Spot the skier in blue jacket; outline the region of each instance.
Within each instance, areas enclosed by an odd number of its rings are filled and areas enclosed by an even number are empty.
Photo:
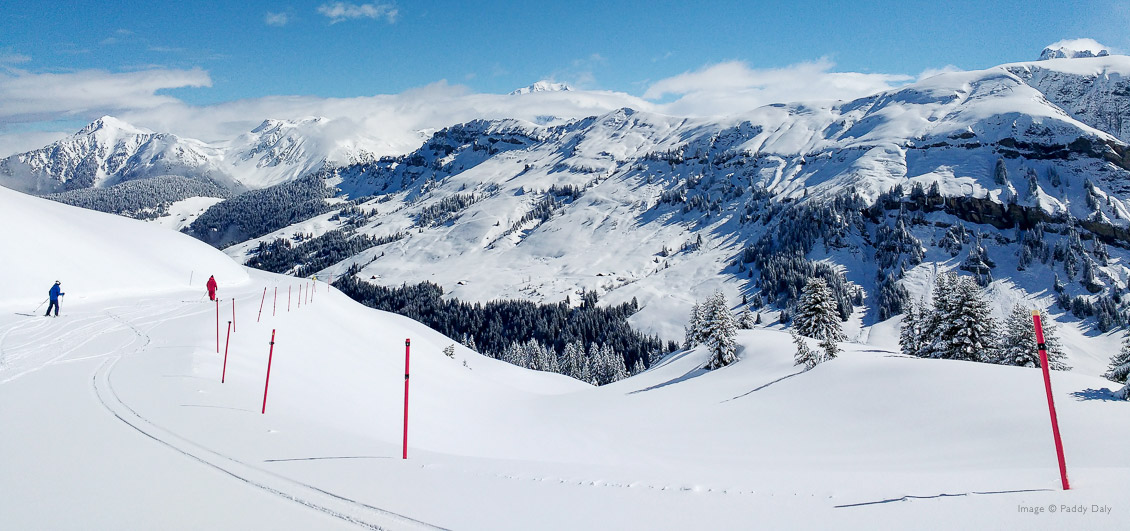
[[[44,316],[50,315],[53,306],[55,312],[55,316],[58,317],[59,311],[59,297],[66,294],[61,292],[61,285],[60,281],[56,281],[49,292],[50,303]]]

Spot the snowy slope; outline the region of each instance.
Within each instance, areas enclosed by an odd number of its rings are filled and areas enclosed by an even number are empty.
[[[470,529],[847,528],[1126,528],[1130,456],[1120,446],[1130,433],[1123,419],[1128,403],[1103,400],[1102,379],[1060,372],[1053,379],[1073,491],[1060,491],[1039,370],[909,358],[871,347],[849,344],[841,357],[804,373],[792,366],[789,335],[765,329],[741,333],[738,364],[704,373],[704,351],[678,352],[644,374],[598,389],[555,375],[522,370],[457,347],[453,360],[440,353],[450,341],[406,319],[361,307],[324,285],[301,305],[272,300],[275,287],[298,288],[304,281],[254,272],[239,278],[238,267],[207,247],[180,247],[180,236],[141,224],[60,207],[36,211],[56,228],[46,240],[5,228],[0,243],[21,255],[35,255],[88,238],[75,222],[107,234],[159,234],[163,240],[143,240],[130,258],[131,274],[156,279],[172,271],[165,254],[174,249],[182,262],[211,264],[222,282],[222,319],[237,318],[227,361],[216,350],[214,306],[194,301],[200,283],[171,292],[145,292],[65,307],[62,319],[0,314],[0,404],[0,420],[7,429],[0,446],[0,512],[12,528],[297,528]],[[123,263],[110,250],[63,257],[58,263],[75,269],[73,283],[93,283]],[[409,460],[401,460],[404,338],[412,338]],[[5,191],[2,211],[41,208],[42,201]],[[269,339],[275,333],[267,411],[260,413]],[[14,279],[26,271],[5,259],[0,275]],[[1034,515],[1020,509],[1055,505],[1058,513]],[[260,319],[257,302],[266,287],[269,293]],[[1087,506],[1087,515],[1059,510]]]
[[[246,282],[247,276],[242,268],[198,240],[154,226],[117,216],[72,207],[0,187],[0,227],[4,227],[4,277],[12,280],[0,305],[8,311],[28,312],[47,297],[47,292],[55,280],[61,281],[66,305],[82,305],[94,300],[183,290],[191,281],[200,287],[213,273],[222,285]]]

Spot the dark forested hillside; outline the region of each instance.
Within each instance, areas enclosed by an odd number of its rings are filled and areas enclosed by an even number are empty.
[[[227,198],[231,195],[229,191],[213,183],[185,177],[170,175],[129,181],[107,188],[84,188],[43,196],[43,197],[74,206],[141,219],[153,219],[166,215],[171,203],[192,197],[204,197]]]

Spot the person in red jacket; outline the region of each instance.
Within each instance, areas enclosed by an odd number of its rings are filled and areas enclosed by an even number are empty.
[[[208,292],[210,300],[215,300],[216,296],[217,284],[214,278],[215,277],[211,275],[206,285]]]

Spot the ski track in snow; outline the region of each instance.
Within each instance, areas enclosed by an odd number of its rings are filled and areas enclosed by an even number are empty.
[[[363,528],[376,530],[393,529],[446,529],[416,519],[335,494],[252,466],[204,447],[162,428],[139,414],[119,398],[112,384],[113,370],[123,356],[144,353],[151,345],[151,338],[138,327],[148,324],[160,324],[169,318],[163,316],[154,320],[134,323],[107,310],[106,315],[116,324],[109,328],[105,319],[92,318],[79,329],[65,332],[64,338],[99,325],[105,331],[80,342],[79,346],[102,335],[123,329],[132,331],[132,339],[114,351],[97,356],[89,356],[82,359],[105,356],[112,356],[101,364],[92,376],[91,384],[102,406],[112,415],[141,434],[187,457],[224,473],[249,485]],[[47,361],[44,366],[56,363],[78,345]],[[174,309],[166,314],[180,313],[176,317],[186,317],[200,312],[185,313]],[[5,331],[0,337],[0,347],[4,338],[18,326]],[[128,353],[122,353],[135,344],[139,345]],[[38,367],[19,374],[21,375],[43,367]]]

